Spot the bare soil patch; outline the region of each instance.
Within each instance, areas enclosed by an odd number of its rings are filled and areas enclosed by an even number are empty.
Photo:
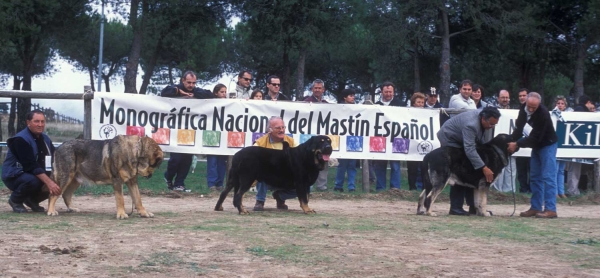
[[[289,201],[290,211],[276,211],[274,199],[267,200],[267,211],[240,217],[231,203],[231,196],[226,200],[224,212],[213,211],[218,196],[179,195],[143,196],[144,207],[155,214],[155,218],[145,219],[133,216],[125,220],[117,220],[114,197],[75,196],[74,201],[80,213],[65,213],[63,200],[56,202],[60,216],[50,217],[40,213],[14,214],[6,203],[8,195],[1,195],[0,226],[1,233],[0,276],[13,277],[59,276],[64,277],[84,276],[99,277],[148,276],[165,277],[200,276],[219,277],[600,277],[599,228],[600,210],[594,205],[559,204],[559,219],[547,220],[510,217],[514,205],[505,203],[490,205],[494,218],[447,216],[448,202],[440,201],[434,204],[439,217],[416,216],[416,202],[388,199],[338,199],[312,198],[310,204],[319,214],[304,216],[296,201]],[[252,194],[244,199],[245,206],[252,207],[254,202]],[[516,213],[528,209],[528,205],[517,204]]]

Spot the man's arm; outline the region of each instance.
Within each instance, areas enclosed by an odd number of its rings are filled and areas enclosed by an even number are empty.
[[[36,177],[41,180],[44,184],[46,184],[50,192],[50,194],[56,196],[61,194],[61,190],[59,186],[49,177],[45,174],[47,173],[40,173],[42,174],[37,174]]]
[[[194,88],[193,92],[193,97],[199,99],[210,99],[215,98],[214,93],[213,95],[211,91],[199,88]]]
[[[483,168],[485,164],[477,152],[476,148],[477,144],[476,142],[477,130],[470,126],[465,126],[462,133],[463,135],[463,145],[465,153],[467,157],[470,161],[476,170]]]

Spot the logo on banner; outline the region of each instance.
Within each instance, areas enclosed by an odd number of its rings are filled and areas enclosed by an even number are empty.
[[[556,131],[559,141],[559,147],[568,148],[600,148],[600,123],[596,122],[577,121],[559,122],[557,124]]]
[[[100,128],[99,133],[100,138],[105,139],[110,139],[114,138],[117,134],[117,129],[111,124],[105,124]]]
[[[420,155],[425,155],[433,150],[433,145],[431,142],[427,141],[421,141],[417,146],[417,150]]]

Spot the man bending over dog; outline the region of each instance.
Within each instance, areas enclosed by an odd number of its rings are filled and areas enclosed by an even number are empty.
[[[482,171],[488,183],[492,183],[494,176],[492,170],[486,166],[476,150],[477,144],[484,144],[490,141],[493,136],[493,132],[492,128],[497,124],[500,116],[499,110],[494,107],[486,107],[480,111],[478,110],[470,110],[454,116],[444,123],[437,134],[441,147],[451,147],[458,151],[464,151],[474,169]],[[461,205],[453,204],[453,199],[451,195],[451,206],[449,214],[454,215],[462,215],[466,216],[475,211],[474,204],[469,204],[471,207],[469,212],[465,211]]]
[[[37,109],[30,112],[26,115],[27,128],[22,130],[13,137],[7,140],[8,152],[2,167],[2,181],[12,192],[8,202],[14,212],[19,213],[27,212],[27,210],[23,205],[25,204],[35,212],[43,212],[46,210],[38,204],[49,197],[49,193],[53,195],[60,195],[61,191],[60,187],[50,178],[50,171],[46,171],[46,165],[50,165],[52,156],[55,149],[49,137],[43,133],[45,126],[45,117],[42,111]],[[42,189],[45,184],[48,188],[49,192]]]
[[[255,141],[254,146],[256,146],[273,149],[282,150],[284,141],[288,143],[290,147],[294,147],[295,145],[293,138],[285,134],[285,127],[284,122],[281,117],[272,117],[269,121],[269,132]],[[280,190],[273,192],[273,196],[277,203],[277,208],[287,210],[288,208],[284,201],[287,199],[297,198],[295,190]],[[271,186],[259,181],[256,186],[257,188],[256,203],[253,209],[255,211],[263,211],[267,192],[267,188]]]

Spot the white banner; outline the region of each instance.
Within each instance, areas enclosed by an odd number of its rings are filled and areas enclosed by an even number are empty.
[[[243,100],[235,99],[213,99],[205,100],[195,99],[165,98],[153,96],[116,93],[95,93],[92,103],[92,139],[109,139],[121,134],[134,134],[152,137],[164,151],[185,153],[231,155],[246,146],[251,146],[256,139],[265,134],[270,116],[281,116],[286,124],[286,132],[299,144],[314,135],[327,135],[332,139],[334,152],[333,157],[342,158],[394,160],[422,160],[423,155],[440,146],[436,134],[439,129],[439,109],[406,108],[364,105],[326,104],[296,102]]]

